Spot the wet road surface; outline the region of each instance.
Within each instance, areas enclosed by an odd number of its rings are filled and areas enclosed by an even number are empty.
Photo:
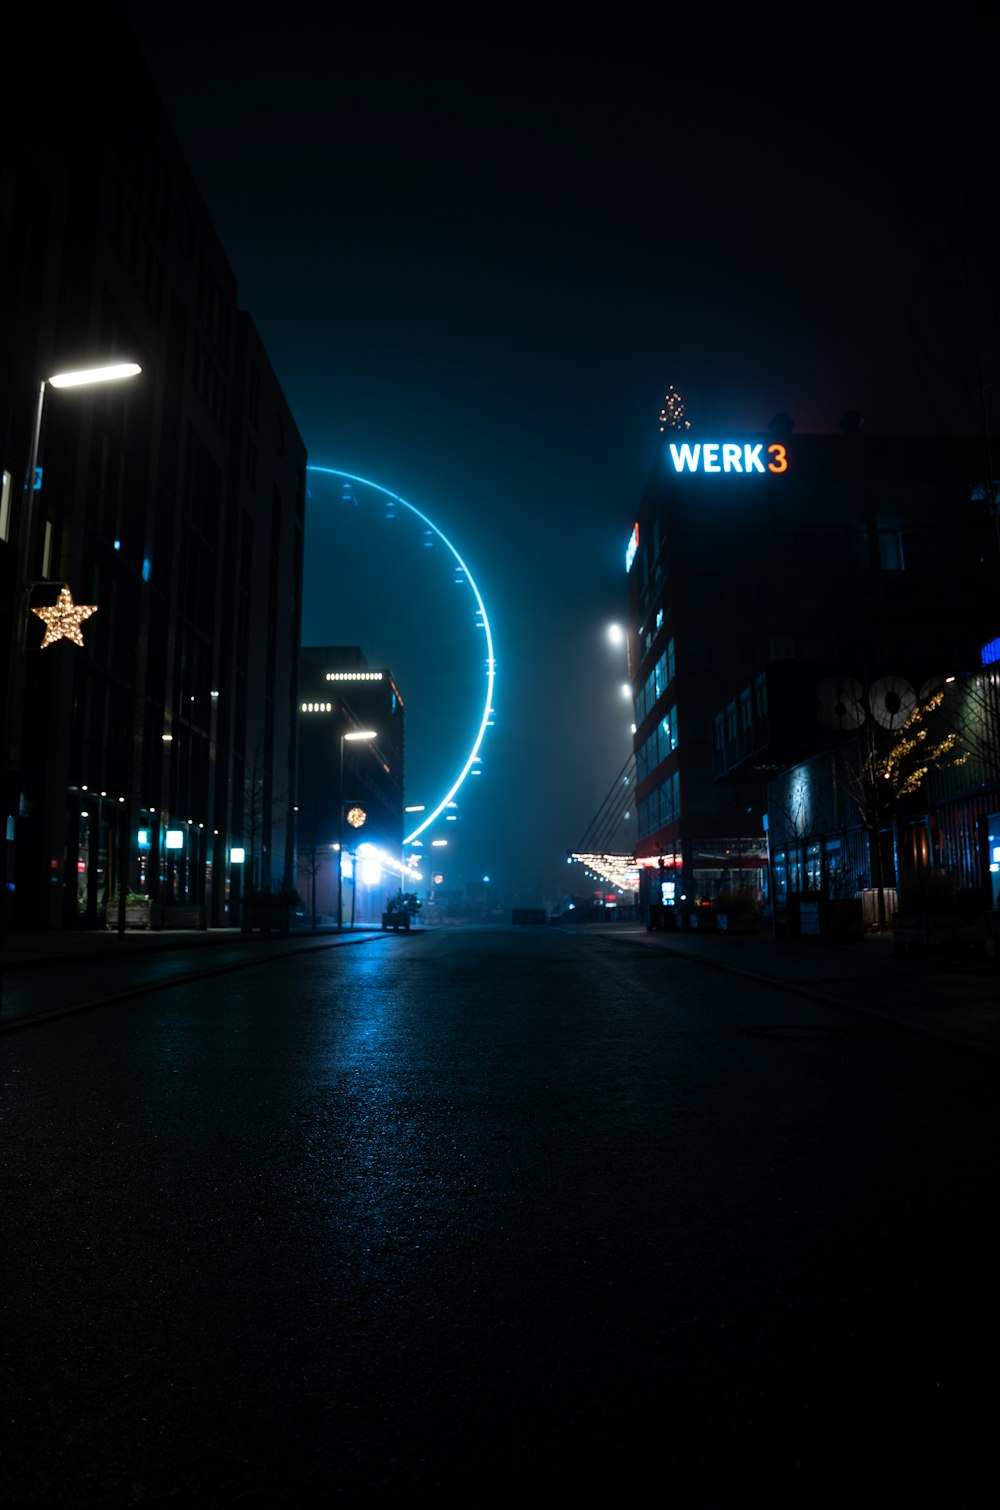
[[[995,1197],[997,1062],[639,946],[542,930],[492,928],[374,938],[351,947],[303,951],[43,1023],[3,1038],[3,1480],[11,1504],[56,1506],[519,1505],[532,1500],[589,1505],[792,1506],[874,1502],[980,1507],[996,1417],[1000,1232]]]

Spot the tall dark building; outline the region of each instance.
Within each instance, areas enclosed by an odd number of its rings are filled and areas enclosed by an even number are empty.
[[[304,647],[300,658],[300,740],[298,834],[298,888],[306,913],[325,923],[377,922],[402,887],[404,703],[390,670],[370,667],[359,647]]]
[[[665,429],[627,548],[630,611],[629,657],[635,704],[636,787],[642,900],[695,903],[735,889],[764,894],[768,884],[765,819],[768,780],[830,743],[836,684],[849,675],[876,716],[944,674],[979,667],[982,644],[996,633],[1000,557],[990,505],[989,452],[978,439],[865,435],[859,415],[847,414],[838,433],[799,436],[786,416],[778,416],[765,435],[721,436]]]
[[[0,437],[5,485],[0,520],[4,707],[3,746],[7,927],[103,926],[114,919],[114,894],[143,893],[159,910],[182,906],[210,924],[237,923],[241,891],[293,885],[297,694],[306,467],[306,450],[250,316],[240,308],[237,282],[137,49],[109,9],[60,15],[57,46],[40,22],[16,21],[6,39],[7,120],[2,139],[2,317],[5,336],[0,368]],[[37,608],[50,609],[65,587],[72,602],[94,610],[79,626],[79,643],[64,636],[45,645]],[[93,368],[114,359],[137,363],[142,372],[128,380],[60,390],[47,381],[61,371]],[[38,472],[24,487],[33,455]]]

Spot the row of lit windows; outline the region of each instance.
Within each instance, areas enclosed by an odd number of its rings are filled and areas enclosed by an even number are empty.
[[[656,636],[662,627],[664,615],[663,607],[656,610],[654,623],[650,626],[648,625],[639,632],[643,636],[642,645],[642,652],[643,656],[649,651]]]
[[[658,658],[653,668],[650,672],[637,697],[635,714],[637,726],[641,724],[646,716],[675,677],[675,642],[671,636],[664,651]]]
[[[326,680],[377,681],[383,679],[383,673],[379,671],[335,671],[326,673]]]
[[[640,782],[653,770],[666,759],[671,752],[678,748],[678,730],[677,709],[675,704],[667,712],[639,748],[636,758],[636,779]]]
[[[314,702],[306,702],[301,704],[300,711],[304,713],[328,713],[333,711],[333,704],[329,702],[324,703]]]
[[[680,816],[679,773],[676,771],[650,793],[639,801],[637,807],[638,835],[640,839],[648,836]]]

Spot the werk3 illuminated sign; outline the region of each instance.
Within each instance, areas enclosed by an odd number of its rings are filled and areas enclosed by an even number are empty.
[[[669,462],[676,473],[697,473],[747,476],[772,474],[779,475],[790,469],[786,446],[778,442],[760,442],[668,442],[667,449]],[[639,544],[639,525],[635,523],[626,550],[626,572],[630,571],[636,556]]]
[[[673,469],[679,473],[731,474],[735,475],[780,474],[788,470],[789,464],[785,445],[778,443],[766,444],[762,441],[755,443],[710,442],[695,443],[685,442],[670,442],[667,449]]]

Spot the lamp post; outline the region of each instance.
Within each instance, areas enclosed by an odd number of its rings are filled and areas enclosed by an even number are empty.
[[[30,552],[31,520],[37,462],[46,387],[51,387],[56,389],[89,386],[104,382],[120,380],[138,375],[142,369],[137,363],[112,363],[93,368],[70,371],[53,375],[40,381],[32,426],[29,457],[22,504],[17,527],[17,549],[18,589],[22,591],[28,579],[28,567]]]
[[[20,764],[22,670],[21,663],[25,634],[25,599],[31,577],[32,520],[36,474],[46,388],[76,388],[133,377],[141,373],[141,366],[132,362],[115,362],[89,368],[58,373],[40,380],[32,423],[28,460],[20,506],[17,513],[12,543],[13,577],[7,658],[7,691],[0,720],[0,771],[3,783],[3,831],[0,835],[1,854],[0,863],[0,1008],[3,1000],[3,957],[7,932],[8,880],[7,872],[9,785],[12,741],[16,740],[16,756]]]
[[[339,736],[339,775],[338,798],[338,875],[337,898],[337,930],[342,932],[343,924],[343,849],[344,835],[343,831],[345,799],[344,788],[344,748],[347,741],[369,741],[377,738],[377,730],[356,730],[342,731]]]

